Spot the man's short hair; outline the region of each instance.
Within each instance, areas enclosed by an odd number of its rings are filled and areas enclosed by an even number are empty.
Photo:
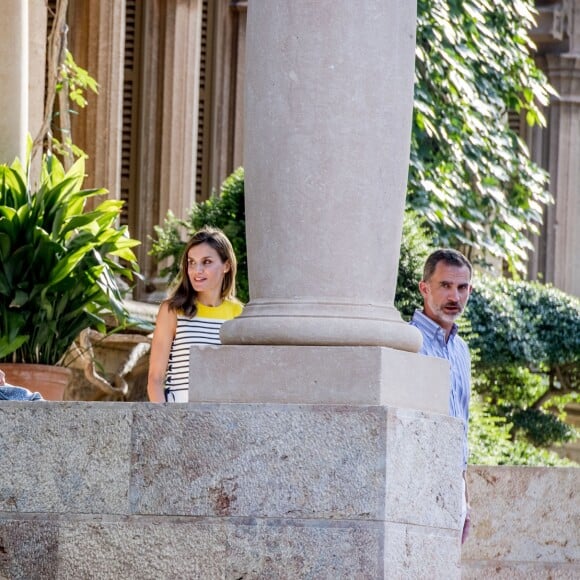
[[[448,265],[460,268],[463,267],[467,267],[469,271],[470,279],[472,274],[472,266],[468,259],[459,251],[452,249],[438,249],[430,254],[425,263],[423,273],[423,281],[427,282],[430,279],[434,272],[438,263],[443,262]]]

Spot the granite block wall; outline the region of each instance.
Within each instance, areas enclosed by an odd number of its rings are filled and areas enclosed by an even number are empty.
[[[455,458],[459,453],[460,427],[456,420],[441,415],[379,406],[227,404],[159,405],[127,403],[4,403],[0,405],[0,579],[101,578],[147,579],[178,578],[458,578],[460,551],[458,541],[460,489]]]
[[[468,478],[473,514],[472,535],[460,554],[458,539],[460,494],[453,457],[457,453],[459,425],[448,417],[410,410],[372,406],[310,405],[196,404],[165,406],[147,404],[89,403],[0,403],[0,579],[35,579],[294,578],[500,578],[580,579],[580,469],[469,466]]]

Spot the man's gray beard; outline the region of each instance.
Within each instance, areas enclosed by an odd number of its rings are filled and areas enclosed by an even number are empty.
[[[429,306],[434,313],[442,320],[449,323],[454,324],[456,320],[460,317],[463,312],[463,307],[459,306],[460,310],[456,314],[452,315],[445,313],[442,308],[438,306],[436,308],[431,302],[431,300],[428,300]]]

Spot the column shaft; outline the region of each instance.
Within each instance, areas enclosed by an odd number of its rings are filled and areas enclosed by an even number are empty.
[[[169,208],[180,218],[185,218],[195,200],[195,181],[199,88],[200,40],[202,17],[201,2],[197,0],[175,1],[167,2],[164,62],[160,181],[160,213],[164,218]]]
[[[28,52],[28,2],[20,0],[6,0],[2,5],[2,17],[0,21],[0,59],[2,63],[0,70],[0,109],[3,113],[0,117],[0,163],[11,163],[17,156],[24,161],[26,153],[26,140],[28,129],[28,73],[29,69]]]
[[[418,333],[403,322],[393,307],[409,157],[412,104],[416,14],[416,4],[368,0],[363,8],[349,0],[312,2],[308,0],[253,0],[248,11],[245,147],[247,237],[251,300],[243,316],[223,326],[222,341],[234,344],[382,345],[416,352],[421,344]]]
[[[70,36],[71,51],[77,63],[88,71],[99,84],[99,95],[87,93],[88,105],[80,115],[73,117],[73,142],[89,154],[86,165],[87,178],[84,184],[88,187],[104,187],[108,189],[111,197],[120,199],[122,118],[123,106],[123,74],[125,39],[125,0],[101,0],[97,2],[86,0],[71,0],[69,8]]]
[[[558,92],[558,97],[552,101],[548,126],[550,130],[549,167],[551,178],[551,189],[556,203],[546,209],[546,229],[547,242],[546,281],[552,282],[559,288],[573,295],[580,296],[580,254],[576,251],[580,244],[580,231],[577,225],[580,219],[580,198],[577,194],[580,177],[580,167],[576,161],[580,152],[580,59],[573,55],[555,56],[549,55],[547,59],[549,79]]]

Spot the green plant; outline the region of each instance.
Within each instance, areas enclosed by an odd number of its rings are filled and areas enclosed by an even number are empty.
[[[58,364],[81,331],[92,327],[106,333],[105,316],[113,316],[119,324],[127,324],[130,318],[123,304],[123,284],[120,279],[132,281],[139,271],[132,248],[140,242],[130,238],[126,227],[116,227],[123,201],[103,200],[95,209],[86,210],[86,202],[91,197],[108,193],[102,189],[81,189],[84,178],[84,160],[80,159],[66,172],[56,157],[49,155],[43,158],[40,184],[35,192],[28,187],[28,172],[18,159],[10,166],[0,165],[0,362],[17,362]]]
[[[470,456],[469,463],[479,465],[507,465],[570,466],[577,465],[569,460],[558,456],[554,451],[541,448],[529,442],[525,439],[514,439],[512,435],[514,425],[504,417],[494,415],[478,394],[472,394],[470,409],[470,426],[468,431]]]
[[[548,174],[532,161],[526,146],[508,124],[508,113],[514,113],[530,124],[545,125],[542,109],[554,91],[532,57],[534,48],[529,32],[535,25],[534,0],[515,0],[508,2],[490,2],[486,0],[418,0],[414,109],[407,205],[424,215],[437,245],[463,248],[471,259],[493,256],[503,259],[512,272],[524,273],[529,251],[533,250],[528,233],[537,233],[542,221],[542,206],[552,200],[547,188]]]
[[[580,391],[580,301],[554,288],[536,283],[493,278],[483,275],[476,280],[475,288],[467,308],[467,317],[471,326],[471,333],[468,338],[470,347],[476,354],[474,358],[474,390],[482,396],[490,413],[509,422],[512,441],[525,440],[539,447],[543,447],[574,439],[576,434],[574,429],[562,421],[564,405],[578,400]]]
[[[422,299],[419,289],[419,283],[422,278],[424,262],[433,249],[425,225],[425,220],[412,210],[407,210],[404,214],[398,271],[396,294],[394,302],[396,307],[401,313],[404,320],[410,320],[416,308],[420,308],[422,304]]]

